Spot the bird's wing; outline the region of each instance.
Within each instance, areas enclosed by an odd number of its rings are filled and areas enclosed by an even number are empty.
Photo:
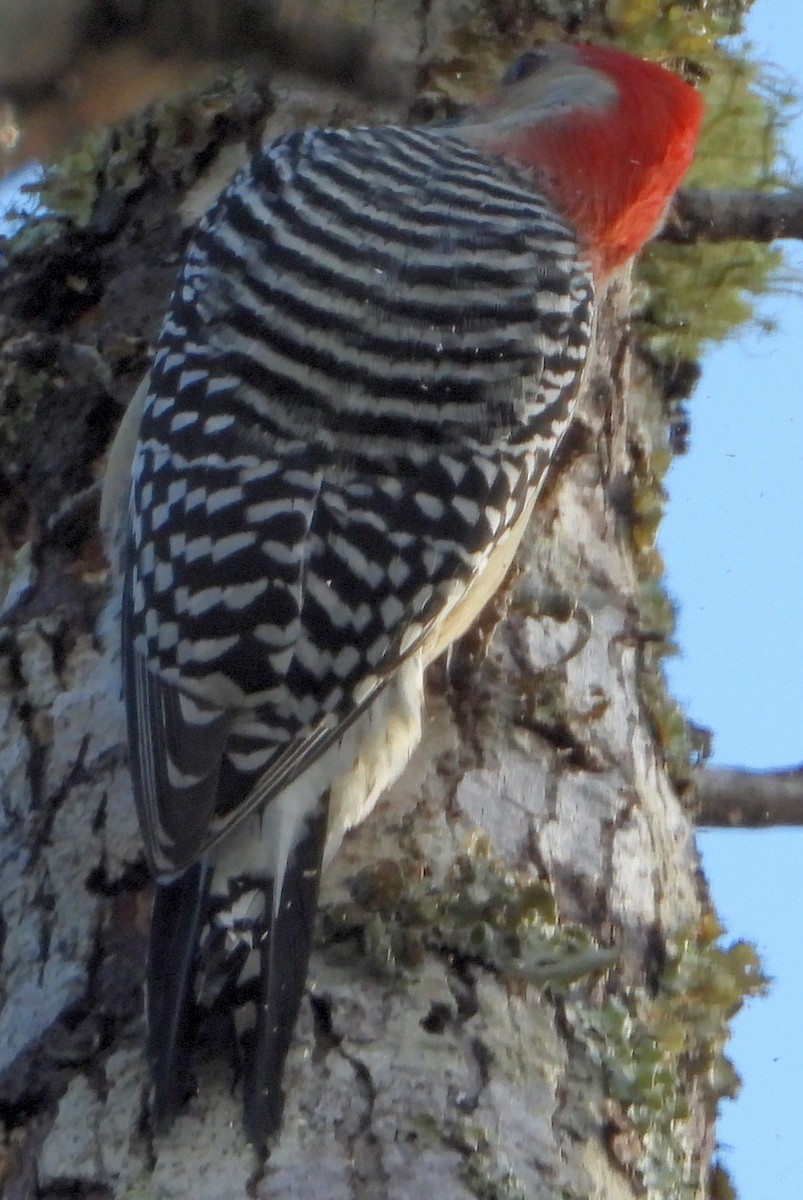
[[[133,477],[126,654],[130,727],[140,812],[150,859],[161,875],[182,870],[248,814],[276,797],[348,729],[407,656],[444,647],[469,620],[488,564],[512,556],[510,530],[520,522],[567,423],[590,337],[592,283],[568,228],[524,182],[462,144],[416,132],[319,131],[282,139],[225,193],[192,244],[157,353]],[[478,175],[494,201],[477,209]],[[353,192],[355,197],[348,222],[340,211]]]
[[[297,536],[285,544],[286,589],[279,607],[272,587],[256,592],[247,606],[226,581],[240,570],[251,579],[271,571],[269,561],[242,564],[238,556],[204,564],[203,592],[220,606],[213,639],[208,638],[201,660],[176,665],[182,637],[192,633],[192,619],[176,610],[183,593],[185,610],[194,565],[171,558],[171,584],[163,602],[173,607],[145,634],[135,612],[133,593],[138,581],[130,570],[124,607],[123,651],[136,792],[146,851],[158,875],[178,873],[224,838],[245,816],[269,803],[347,731],[406,657],[422,650],[427,662],[464,630],[498,584],[512,556],[533,491],[528,487],[523,463],[518,480],[510,464],[468,461],[460,482],[472,498],[465,498],[435,455],[429,468],[408,479],[323,474],[300,521],[297,491],[273,481],[271,518],[292,517]],[[227,677],[253,683],[251,693],[227,687]],[[214,514],[205,521],[206,536],[215,536]],[[261,548],[244,547],[242,554],[264,553]],[[162,632],[162,627],[172,628],[172,646]]]

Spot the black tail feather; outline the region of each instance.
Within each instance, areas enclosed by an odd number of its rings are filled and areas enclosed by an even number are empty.
[[[283,1107],[282,1074],[304,991],[309,961],[327,820],[326,805],[319,814],[308,821],[303,837],[295,848],[285,873],[276,916],[269,918],[269,935],[262,943],[256,1027],[244,1048],[245,1071],[244,1090],[244,1117],[246,1132],[258,1150],[264,1150],[265,1143],[280,1127]]]
[[[265,902],[249,943],[259,945],[258,976],[243,984],[237,981],[248,956],[246,946],[224,950],[224,927],[210,933],[209,920],[221,897],[209,896],[213,867],[206,860],[196,864],[173,882],[157,885],[152,915],[147,984],[148,1052],[154,1086],[152,1116],[155,1130],[165,1131],[194,1089],[191,1058],[199,1020],[219,1017],[225,1011],[233,1022],[232,1009],[255,1004],[254,1026],[243,1035],[241,1048],[244,1097],[244,1122],[247,1135],[260,1153],[280,1127],[283,1107],[282,1075],[305,987],[318,894],[320,871],[327,824],[326,805],[305,823],[303,836],[293,849],[285,870],[275,917],[273,880],[248,879],[247,889],[263,891]]]
[[[155,1128],[165,1130],[194,1088],[190,1058],[195,1029],[195,1010],[193,987],[198,940],[205,919],[212,869],[208,863],[200,861],[171,883],[157,884],[152,915],[147,976],[148,1055],[154,1084],[153,1117]]]

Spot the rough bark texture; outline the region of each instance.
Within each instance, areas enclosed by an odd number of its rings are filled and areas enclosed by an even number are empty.
[[[182,180],[210,156],[221,122],[179,145],[181,166],[166,177],[153,157],[138,187],[118,198],[117,220],[63,236],[54,261],[48,248],[18,261],[5,285],[4,417],[50,422],[33,453],[28,433],[2,461],[7,602],[0,640],[0,870],[2,977],[0,1021],[0,1113],[7,1124],[0,1169],[8,1200],[55,1196],[320,1200],[620,1197],[703,1197],[713,1142],[713,1095],[695,1047],[662,1057],[654,1010],[677,941],[699,924],[705,901],[690,824],[667,777],[639,691],[641,640],[626,502],[634,452],[646,439],[637,391],[630,391],[626,284],[615,288],[604,309],[596,367],[584,395],[574,448],[536,514],[513,586],[433,682],[425,741],[402,781],[344,846],[323,887],[320,943],[287,1072],[285,1129],[267,1164],[257,1164],[241,1133],[239,1101],[225,1057],[199,1056],[199,1090],[168,1136],[153,1137],[148,1119],[140,994],[148,896],[127,776],[115,616],[92,532],[91,491],[47,530],[54,493],[76,495],[91,482],[90,453],[69,448],[69,430],[110,432],[112,417],[141,369],[163,309],[181,238],[173,213]],[[467,0],[420,4],[373,4],[376,23],[412,59],[449,62],[480,6]],[[270,130],[313,118],[310,95],[277,93],[284,102]],[[315,96],[315,116],[363,117],[359,102]],[[505,47],[526,36],[525,4],[504,6],[512,22]],[[65,317],[71,297],[80,325]],[[258,119],[246,105],[244,128]]]
[[[699,826],[739,828],[758,828],[782,825],[797,826],[803,825],[803,768],[798,766],[784,770],[770,771],[753,771],[729,768],[707,768],[699,772],[696,782],[696,821]]]

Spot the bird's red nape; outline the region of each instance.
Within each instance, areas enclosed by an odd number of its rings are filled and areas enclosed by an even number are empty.
[[[567,48],[577,62],[613,82],[616,91],[601,92],[597,103],[576,107],[558,106],[543,119],[513,128],[507,141],[498,145],[499,152],[534,167],[543,186],[577,228],[592,257],[598,278],[606,277],[635,255],[658,229],[669,202],[690,166],[705,108],[697,90],[663,67],[611,48],[582,44]]]

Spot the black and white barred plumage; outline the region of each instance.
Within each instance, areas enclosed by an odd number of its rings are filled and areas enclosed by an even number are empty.
[[[403,767],[420,733],[423,667],[468,626],[488,591],[481,579],[502,574],[569,418],[591,336],[594,282],[574,231],[520,168],[465,143],[456,131],[389,128],[294,133],[273,143],[238,177],[205,218],[192,242],[159,340],[134,462],[124,617],[124,652],[136,795],[149,858],[161,881],[157,889],[149,971],[149,1023],[158,1115],[170,1117],[186,1092],[194,1007],[232,1006],[240,1012],[247,1131],[259,1143],[279,1125],[281,1071],[302,991],[330,802],[331,841],[362,816]]]
[[[543,47],[521,57],[485,106],[450,128],[317,130],[281,137],[238,176],[205,218],[192,242],[161,334],[143,408],[140,389],[111,451],[102,507],[110,545],[132,456],[123,589],[123,658],[134,786],[147,854],[157,879],[148,968],[148,1021],[156,1123],[169,1121],[188,1092],[192,1043],[198,1013],[228,1014],[243,1081],[246,1130],[260,1149],[280,1125],[282,1070],[302,994],[322,861],[400,773],[420,736],[424,667],[469,626],[504,574],[572,412],[592,336],[595,287],[632,258],[655,231],[692,157],[703,105],[692,87],[662,68],[609,47],[574,44]]]

